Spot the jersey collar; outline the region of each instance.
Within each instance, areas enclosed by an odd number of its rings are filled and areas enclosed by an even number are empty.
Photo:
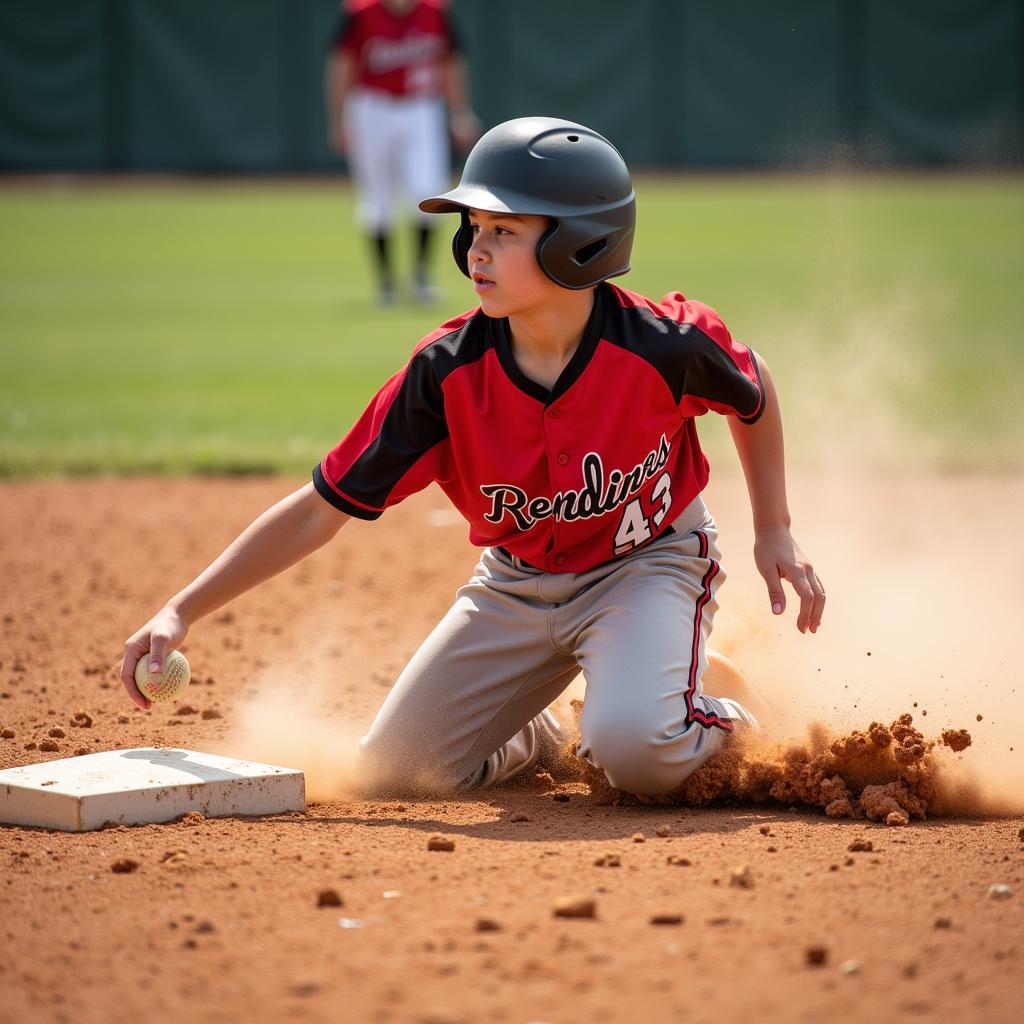
[[[523,392],[546,406],[550,405],[567,392],[583,373],[590,362],[600,340],[607,307],[607,285],[603,282],[595,289],[593,306],[577,349],[561,373],[550,391],[521,372],[512,354],[510,330],[507,318],[490,321],[496,354],[503,369],[513,384]]]

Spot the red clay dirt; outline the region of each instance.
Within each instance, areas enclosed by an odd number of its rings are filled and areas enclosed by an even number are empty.
[[[344,796],[346,754],[401,668],[474,565],[474,553],[437,492],[419,495],[375,524],[351,523],[326,550],[195,627],[185,646],[194,680],[182,703],[144,713],[133,708],[111,671],[126,637],[296,480],[20,482],[0,488],[0,768],[130,745],[177,746],[295,764],[307,770],[312,801],[306,813],[257,820],[187,817],[175,823],[74,835],[0,826],[0,1022],[236,1021],[510,1022],[725,1021],[1007,1021],[1017,1018],[1024,994],[1024,817],[980,817],[987,804],[936,800],[936,785],[968,768],[998,707],[987,696],[984,720],[945,721],[909,706],[877,723],[851,705],[850,729],[824,725],[777,745],[736,749],[707,770],[671,805],[652,807],[589,788],[586,778],[557,770],[470,798],[364,802]],[[724,540],[732,562],[747,555]]]

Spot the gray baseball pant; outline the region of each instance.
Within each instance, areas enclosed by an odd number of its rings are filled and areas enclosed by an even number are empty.
[[[472,578],[459,590],[454,604],[406,666],[359,745],[363,782],[370,790],[391,792],[465,790],[501,781],[503,768],[524,735],[532,736],[531,720],[556,699],[581,669],[587,682],[577,753],[604,772],[612,786],[640,795],[659,795],[675,789],[717,750],[739,724],[756,725],[752,716],[734,700],[704,696],[701,687],[718,588],[724,578],[717,546],[717,528],[699,496],[675,519],[672,530],[638,551],[582,573],[549,573],[527,567],[497,549],[485,549]]]

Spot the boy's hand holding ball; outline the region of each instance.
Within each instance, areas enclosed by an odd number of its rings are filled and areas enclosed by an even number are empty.
[[[163,673],[154,678],[149,669],[149,659],[148,655],[141,658],[135,666],[134,679],[139,692],[150,701],[161,703],[177,700],[184,692],[190,682],[190,667],[188,661],[180,651],[172,650],[166,656]]]
[[[126,644],[119,675],[128,695],[140,708],[148,710],[153,702],[168,702],[178,699],[191,681],[189,663],[178,648],[184,641],[188,632],[188,624],[173,605],[168,605],[132,636]]]

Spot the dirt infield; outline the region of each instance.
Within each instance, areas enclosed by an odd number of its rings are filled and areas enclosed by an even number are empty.
[[[111,671],[124,639],[265,507],[296,485],[292,480],[144,480],[6,484],[0,496],[0,768],[121,746],[174,745],[304,767],[312,800],[306,815],[195,821],[74,835],[0,826],[0,1022],[269,1021],[475,1022],[680,1021],[1010,1021],[1024,1000],[1024,704],[1018,684],[1024,477],[889,480],[797,480],[793,505],[815,523],[795,529],[827,583],[831,602],[821,634],[807,638],[770,616],[748,557],[749,533],[741,480],[716,480],[710,493],[731,578],[724,588],[714,643],[736,659],[773,703],[767,738],[829,758],[826,741],[858,731],[896,764],[934,756],[942,799],[904,825],[827,817],[820,778],[805,790],[756,791],[709,806],[641,806],[606,801],[581,781],[532,778],[472,799],[366,802],[345,796],[348,753],[393,679],[475,564],[464,530],[437,492],[420,495],[375,524],[352,523],[323,552],[197,626],[185,645],[195,677],[183,703],[145,713],[133,708]],[[868,727],[908,713],[914,726],[889,730],[894,746]],[[436,834],[455,848],[427,849]]]

